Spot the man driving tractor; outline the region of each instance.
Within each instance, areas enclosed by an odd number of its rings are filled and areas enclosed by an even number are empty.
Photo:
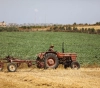
[[[50,46],[48,51],[54,51],[53,47],[54,49],[54,46],[52,45]]]

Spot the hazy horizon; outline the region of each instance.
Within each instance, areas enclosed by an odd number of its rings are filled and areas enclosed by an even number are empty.
[[[79,24],[80,23],[85,23],[92,24],[98,22],[100,22],[100,13],[99,9],[100,7],[100,0],[0,0],[0,22],[5,21],[7,23],[15,23],[19,24],[28,23],[37,23],[37,24],[41,23],[45,23],[62,24],[73,24],[74,22]]]

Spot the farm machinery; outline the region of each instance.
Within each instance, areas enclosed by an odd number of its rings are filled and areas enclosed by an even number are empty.
[[[9,56],[8,56],[6,57],[0,61],[0,71],[2,71],[4,66],[4,63],[7,63],[7,70],[10,72],[15,72],[19,66],[23,63],[26,63],[28,67],[30,67],[35,64],[32,63],[36,61],[37,60],[23,60]]]
[[[50,46],[49,50],[48,51],[39,53],[36,60],[37,66],[39,68],[46,68],[44,69],[50,68],[54,69],[58,67],[60,65],[58,64],[62,64],[64,67],[64,68],[71,67],[72,69],[76,69],[74,68],[79,69],[80,68],[80,64],[76,61],[77,54],[75,53],[64,53],[64,43],[62,43],[62,52],[58,52],[53,50],[54,46]]]
[[[53,49],[54,47],[53,45],[49,47],[49,48],[46,52],[42,52],[38,54],[36,60],[23,60],[19,59],[9,56],[5,57],[2,62],[1,60],[0,63],[0,71],[3,70],[4,64],[5,63],[7,63],[7,70],[10,72],[15,72],[19,66],[23,63],[26,63],[28,67],[31,67],[33,65],[36,65],[38,69],[39,68],[42,69],[40,68],[48,69],[46,68],[56,69],[59,65],[60,64],[61,64],[65,67],[63,68],[71,67],[73,69],[78,69],[80,68],[80,64],[76,61],[77,54],[75,53],[64,53],[64,43],[62,43],[62,52],[58,52]],[[33,63],[34,61],[34,64]]]

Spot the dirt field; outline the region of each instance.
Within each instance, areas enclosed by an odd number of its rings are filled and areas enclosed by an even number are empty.
[[[57,70],[53,69],[48,69],[48,70],[33,68],[21,68],[20,70],[20,68],[16,71],[18,72],[8,72],[6,69],[2,72],[0,72],[0,88],[99,88],[100,86],[100,68],[81,68],[78,70],[73,70],[69,68],[68,69],[60,68],[55,69]]]

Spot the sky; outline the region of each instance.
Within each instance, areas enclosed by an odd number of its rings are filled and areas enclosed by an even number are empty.
[[[100,22],[100,0],[0,0],[0,22],[5,21],[7,23],[15,23],[19,24],[28,23],[45,23],[62,24],[66,24],[81,23],[85,23],[92,24],[98,22]]]

